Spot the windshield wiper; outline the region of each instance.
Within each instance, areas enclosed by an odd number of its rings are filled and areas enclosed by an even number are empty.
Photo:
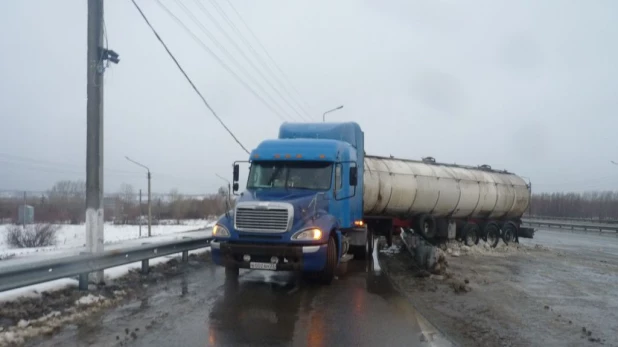
[[[277,167],[273,172],[269,178],[268,182],[267,183],[268,186],[272,186],[274,180],[280,171],[281,171],[282,167]]]

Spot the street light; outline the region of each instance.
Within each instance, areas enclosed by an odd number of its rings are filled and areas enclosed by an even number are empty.
[[[135,161],[131,159],[127,156],[125,156],[126,159],[131,162],[137,165],[146,169],[147,170],[148,188],[148,236],[151,237],[151,173],[148,167]]]
[[[323,117],[323,122],[325,122],[325,116],[326,114],[343,108],[343,105],[339,106],[335,108],[328,111],[324,112]]]
[[[611,163],[615,164],[613,165],[618,165],[618,162],[616,162],[612,160]]]

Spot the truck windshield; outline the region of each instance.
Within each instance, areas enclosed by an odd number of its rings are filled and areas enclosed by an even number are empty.
[[[320,162],[298,162],[288,161],[284,162],[274,161],[266,162],[253,162],[249,174],[247,188],[251,189],[270,188],[288,188],[297,189],[326,190],[330,189],[332,173],[332,163]]]

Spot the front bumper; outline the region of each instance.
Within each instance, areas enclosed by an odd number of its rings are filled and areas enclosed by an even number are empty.
[[[240,268],[251,268],[250,263],[254,262],[261,263],[271,263],[271,259],[274,255],[279,259],[274,271],[294,271],[313,272],[322,270],[326,264],[327,244],[317,245],[286,245],[233,243],[225,241],[211,241],[211,252],[213,261],[218,265],[227,266],[236,266]],[[244,255],[249,255],[252,261],[248,262],[243,260]]]

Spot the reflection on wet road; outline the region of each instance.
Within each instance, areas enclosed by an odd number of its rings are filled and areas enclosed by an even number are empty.
[[[386,277],[365,271],[365,262],[352,261],[346,274],[329,286],[319,286],[300,280],[295,274],[254,271],[242,272],[238,281],[226,281],[222,269],[211,266],[189,269],[185,274],[153,286],[141,301],[135,301],[105,313],[79,326],[68,327],[51,340],[38,341],[37,345],[60,346],[84,345],[105,346],[113,345],[148,346],[236,346],[240,345],[263,346],[440,346],[449,344],[410,306],[408,301],[394,291]]]

